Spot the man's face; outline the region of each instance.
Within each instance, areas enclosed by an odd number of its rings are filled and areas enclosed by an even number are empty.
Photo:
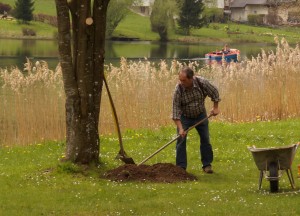
[[[192,79],[187,78],[186,74],[184,72],[180,72],[179,75],[179,80],[182,85],[186,88],[191,88],[193,85],[193,79],[191,78]]]

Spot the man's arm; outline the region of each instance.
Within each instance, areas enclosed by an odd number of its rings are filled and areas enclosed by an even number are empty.
[[[178,129],[178,133],[182,136],[184,136],[187,134],[184,131],[180,118],[181,114],[181,106],[180,108],[181,101],[180,103],[181,99],[180,87],[178,84],[175,89],[175,91],[173,97],[173,111],[172,118],[174,122]]]
[[[220,98],[218,89],[207,80],[204,79],[204,87],[205,91],[209,97],[210,97],[213,102],[213,107],[210,113],[211,114],[214,116],[218,115],[220,111],[219,110],[218,105],[221,100]]]

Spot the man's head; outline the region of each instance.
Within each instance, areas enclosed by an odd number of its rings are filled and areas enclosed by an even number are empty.
[[[179,80],[182,85],[186,88],[191,88],[193,85],[193,80],[194,72],[191,68],[187,67],[183,67],[179,73]]]

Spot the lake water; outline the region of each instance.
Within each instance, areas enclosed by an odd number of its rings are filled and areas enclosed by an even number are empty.
[[[105,63],[107,64],[111,63],[118,66],[121,57],[124,57],[130,60],[135,61],[146,58],[151,61],[159,61],[162,59],[169,61],[176,59],[183,61],[192,61],[196,60],[200,62],[200,64],[205,64],[204,57],[205,53],[215,50],[220,50],[224,44],[219,42],[213,43],[195,43],[191,44],[175,42],[162,43],[158,42],[138,41],[131,42],[113,41],[106,41],[106,58]],[[58,48],[57,41],[51,40],[27,40],[5,39],[0,39],[0,68],[8,68],[16,66],[22,69],[27,57],[33,61],[42,60],[47,61],[51,69],[54,69],[58,63]],[[254,43],[239,43],[237,44],[230,44],[230,48],[236,48],[240,50],[242,60],[246,58],[250,58],[253,56],[257,56],[263,48],[266,51],[275,49],[275,45],[260,43],[262,44]]]

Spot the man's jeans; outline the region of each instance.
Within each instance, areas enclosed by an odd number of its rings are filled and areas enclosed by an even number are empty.
[[[213,154],[212,147],[210,143],[209,135],[208,120],[207,120],[202,123],[196,127],[196,129],[200,137],[200,154],[203,168],[207,166],[212,165],[211,164],[213,160]],[[187,168],[187,159],[186,144],[186,140],[187,136],[183,137],[185,138],[180,137],[177,141],[176,146],[176,165],[181,167],[185,169]],[[198,118],[189,118],[182,116],[181,118],[181,122],[184,129],[185,130],[197,123],[203,119],[207,117],[206,113],[201,113]],[[177,129],[177,134],[178,132],[178,127]]]

